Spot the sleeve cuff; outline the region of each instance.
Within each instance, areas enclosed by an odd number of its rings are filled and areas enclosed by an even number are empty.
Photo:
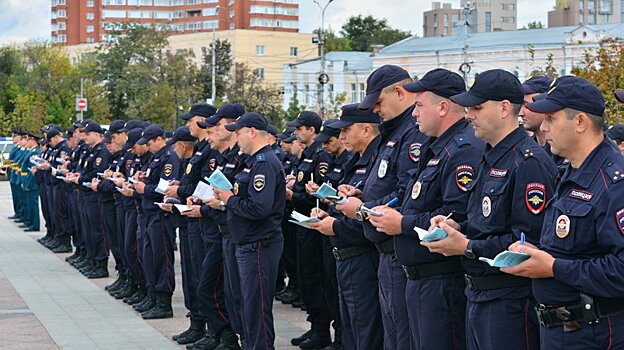
[[[553,274],[555,279],[565,283],[569,278],[569,274],[570,268],[572,261],[567,260],[558,258],[556,258],[553,265]]]
[[[415,221],[416,221],[414,216],[410,215],[406,215],[402,217],[401,222],[401,228],[402,234],[412,236],[413,233],[416,233],[413,228],[416,226]]]

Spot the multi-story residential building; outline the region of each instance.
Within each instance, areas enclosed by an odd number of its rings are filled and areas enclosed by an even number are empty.
[[[94,43],[113,39],[113,33],[122,28],[123,23],[153,24],[180,33],[190,33],[221,30],[247,29],[286,32],[298,32],[299,0],[51,0],[52,42],[70,45],[85,43]]]
[[[623,18],[622,15],[622,0],[556,0],[555,10],[548,12],[548,27],[586,25],[594,25],[614,23],[621,23]]]
[[[461,0],[461,7],[463,8],[468,5],[468,7],[473,9],[468,18],[471,33],[478,33],[500,31],[508,31],[517,29],[517,0]]]
[[[423,13],[423,36],[426,37],[452,35],[455,23],[461,18],[461,9],[453,9],[451,3],[432,2],[432,9]]]

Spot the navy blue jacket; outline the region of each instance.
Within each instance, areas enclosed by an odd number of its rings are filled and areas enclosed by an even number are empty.
[[[155,214],[163,212],[154,202],[163,202],[164,195],[155,191],[161,178],[167,180],[180,179],[180,160],[173,150],[170,146],[165,146],[154,154],[145,174],[145,186],[142,201],[142,207],[144,212],[148,214]]]
[[[623,298],[624,291],[624,157],[610,145],[610,140],[606,138],[603,142],[593,150],[577,171],[568,166],[558,185],[555,196],[547,205],[540,242],[541,248],[556,258],[553,268],[555,278],[533,280],[533,293],[539,303],[554,305],[578,301],[580,291],[597,297],[615,298]]]
[[[245,160],[243,169],[235,177],[236,181],[233,188],[234,195],[229,198],[226,204],[228,224],[233,239],[236,244],[242,244],[254,242],[265,239],[272,239],[282,235],[281,224],[284,214],[286,198],[285,177],[281,163],[271,148],[267,145]]]
[[[325,181],[325,177],[329,169],[330,155],[322,149],[322,144],[316,141],[304,150],[297,169],[297,173],[293,189],[292,202],[296,210],[303,214],[310,213],[311,209],[316,206],[316,199],[306,192],[305,185],[311,178],[311,174],[314,174],[314,182],[320,185]]]

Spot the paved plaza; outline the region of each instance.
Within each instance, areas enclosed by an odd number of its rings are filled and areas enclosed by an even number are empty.
[[[112,256],[109,262],[110,278],[89,280],[63,260],[70,254],[54,254],[36,241],[46,232],[25,233],[6,217],[13,215],[9,183],[3,180],[0,184],[0,349],[180,349],[184,347],[170,340],[172,335],[185,330],[188,326],[183,303],[179,256],[176,251],[176,289],[173,300],[174,318],[170,319],[145,321],[129,306],[104,292],[104,286],[113,282],[115,277]],[[275,302],[274,309],[277,349],[299,349],[290,345],[289,340],[307,330],[308,324],[305,320],[305,313],[288,305]]]

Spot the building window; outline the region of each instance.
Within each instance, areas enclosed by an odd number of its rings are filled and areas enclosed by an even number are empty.
[[[86,15],[86,19],[89,20],[94,20],[94,13],[90,12],[89,11]]]
[[[104,0],[103,3],[103,5],[114,5],[121,6],[126,5],[126,0]]]
[[[93,25],[90,25],[86,26],[86,32],[88,33],[92,33],[94,31],[94,27]]]
[[[444,26],[448,26],[448,14],[444,13],[446,14],[443,14],[443,24]]]
[[[59,22],[57,23],[58,27],[58,30],[66,30],[66,23],[64,22]]]
[[[205,4],[212,3],[217,3],[220,1],[218,0],[203,0],[204,5]]]
[[[510,7],[508,9],[511,11],[515,11],[515,4],[511,4],[507,5]]]
[[[351,92],[350,90],[351,98],[351,103],[355,103],[360,102],[357,99],[357,95],[356,84],[351,84]]]
[[[65,43],[66,41],[66,35],[64,34],[59,34],[57,37],[57,42],[60,43]]]
[[[126,11],[124,10],[103,10],[102,13],[102,18],[126,18]]]
[[[229,25],[229,29],[233,30],[234,28],[235,30],[235,23],[231,22]]]
[[[87,7],[94,7],[94,1],[92,0],[88,0],[87,3]]]
[[[363,101],[366,95],[366,85],[364,83],[360,83],[359,86],[359,101]]]
[[[218,20],[215,20],[211,21],[204,21],[203,24],[203,28],[206,29],[214,29],[218,28]]]
[[[58,10],[57,13],[57,18],[66,18],[66,10]]]
[[[189,30],[198,30],[202,29],[202,22],[189,22],[191,23],[187,23],[186,29]]]
[[[212,7],[210,8],[206,8],[202,10],[202,15],[205,16],[216,16],[218,11],[217,8],[218,7]]]
[[[58,5],[66,5],[66,0],[58,0]]]
[[[260,79],[264,79],[265,77],[265,69],[263,68],[257,68],[255,71],[255,75]]]
[[[235,10],[230,10],[229,14],[230,18],[234,18],[235,16]]]
[[[485,32],[490,32],[492,31],[491,12],[485,12]]]
[[[188,0],[186,1],[187,5],[193,5],[200,4],[201,0]]]
[[[502,11],[504,11],[506,6],[506,4],[502,3],[500,5]]]
[[[290,50],[290,56],[293,57],[297,57],[298,55],[298,48],[296,47],[291,47]]]
[[[87,37],[87,43],[94,43],[94,38],[92,37]]]
[[[265,46],[263,45],[256,45],[256,56],[264,56],[265,54]]]
[[[599,10],[600,14],[605,15],[612,14],[613,12],[613,0],[600,0],[599,5]]]
[[[450,33],[449,32],[448,26],[444,26],[446,27],[443,27],[443,31],[442,35],[445,36],[446,36]]]

